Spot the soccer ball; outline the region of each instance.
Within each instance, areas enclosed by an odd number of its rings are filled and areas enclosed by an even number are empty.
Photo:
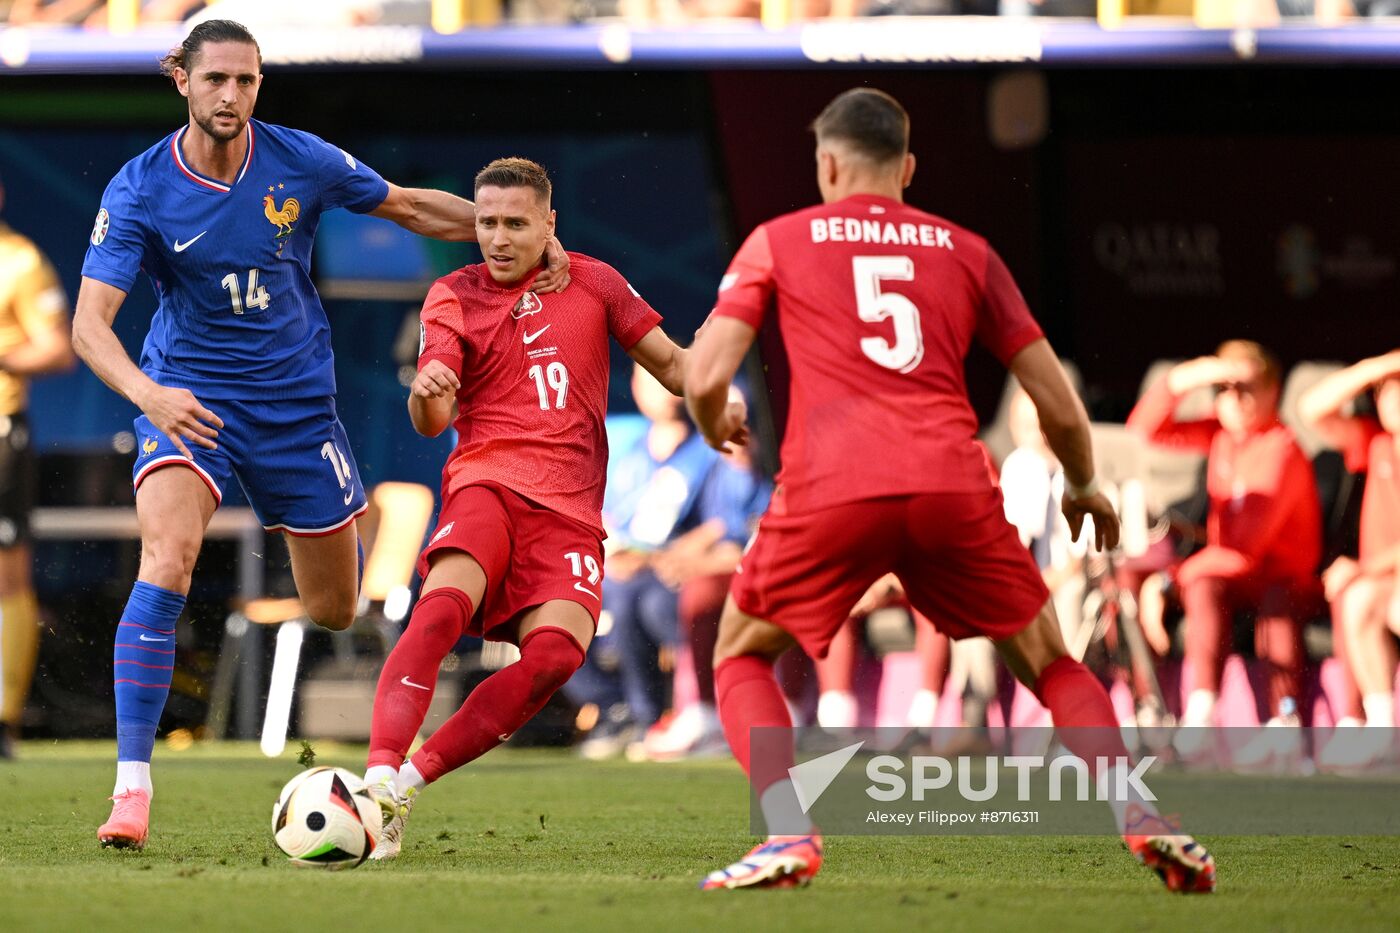
[[[335,870],[357,867],[372,853],[379,841],[382,820],[380,807],[369,795],[359,777],[344,769],[318,766],[298,774],[284,786],[272,812],[272,826],[275,842],[294,865]]]

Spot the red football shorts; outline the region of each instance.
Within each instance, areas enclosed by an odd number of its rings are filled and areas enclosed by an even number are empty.
[[[865,590],[887,571],[897,573],[912,607],[930,619],[938,630],[953,638],[984,635],[997,640],[1012,636],[1028,625],[1050,596],[1035,562],[1004,515],[1000,490],[990,486],[986,491],[889,497],[852,502],[802,515],[766,513],[730,587],[739,610],[783,628],[813,657],[825,657],[831,640]]]
[[[465,551],[481,565],[487,578],[486,593],[466,633],[492,640],[513,640],[514,622],[523,611],[559,598],[581,604],[590,614],[596,627],[601,603],[603,555],[601,539],[596,531],[495,484],[470,485],[448,495],[430,542],[420,555],[417,570],[426,579],[434,554],[446,550]]]

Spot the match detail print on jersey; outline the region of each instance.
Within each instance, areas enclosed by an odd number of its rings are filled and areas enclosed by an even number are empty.
[[[526,281],[498,284],[483,264],[468,266],[438,280],[429,291],[420,318],[423,326],[419,368],[437,359],[459,376],[457,444],[444,469],[444,489],[448,495],[469,485],[496,484],[599,533],[607,454],[606,417],[612,341],[626,352],[660,323],[660,316],[630,289],[617,270],[584,254],[569,253],[573,283],[566,292],[537,296]]]

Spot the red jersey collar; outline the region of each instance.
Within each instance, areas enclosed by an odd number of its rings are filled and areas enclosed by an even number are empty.
[[[885,206],[891,208],[902,208],[907,206],[905,202],[879,195],[858,193],[849,196],[828,206],[833,207],[850,203]]]
[[[232,186],[195,172],[184,160],[180,145],[189,128],[189,123],[171,138],[171,152],[178,169],[189,179],[200,186],[228,194]],[[235,185],[243,178],[251,163],[254,149],[254,136],[253,123],[251,118],[246,125],[247,149],[244,162],[233,184]]]

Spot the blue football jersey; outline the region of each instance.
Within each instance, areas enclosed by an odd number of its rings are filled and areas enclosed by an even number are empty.
[[[310,277],[310,257],[319,219],[323,211],[342,206],[362,214],[378,207],[388,194],[387,182],[349,154],[309,133],[250,120],[246,161],[232,185],[201,176],[185,163],[179,146],[188,125],[126,164],[105,190],[81,274],[129,292],[142,268],[151,280],[159,302],[141,353],[140,369],[162,386],[188,388],[200,398],[251,399],[304,398],[334,394],[334,372],[328,321]]]

